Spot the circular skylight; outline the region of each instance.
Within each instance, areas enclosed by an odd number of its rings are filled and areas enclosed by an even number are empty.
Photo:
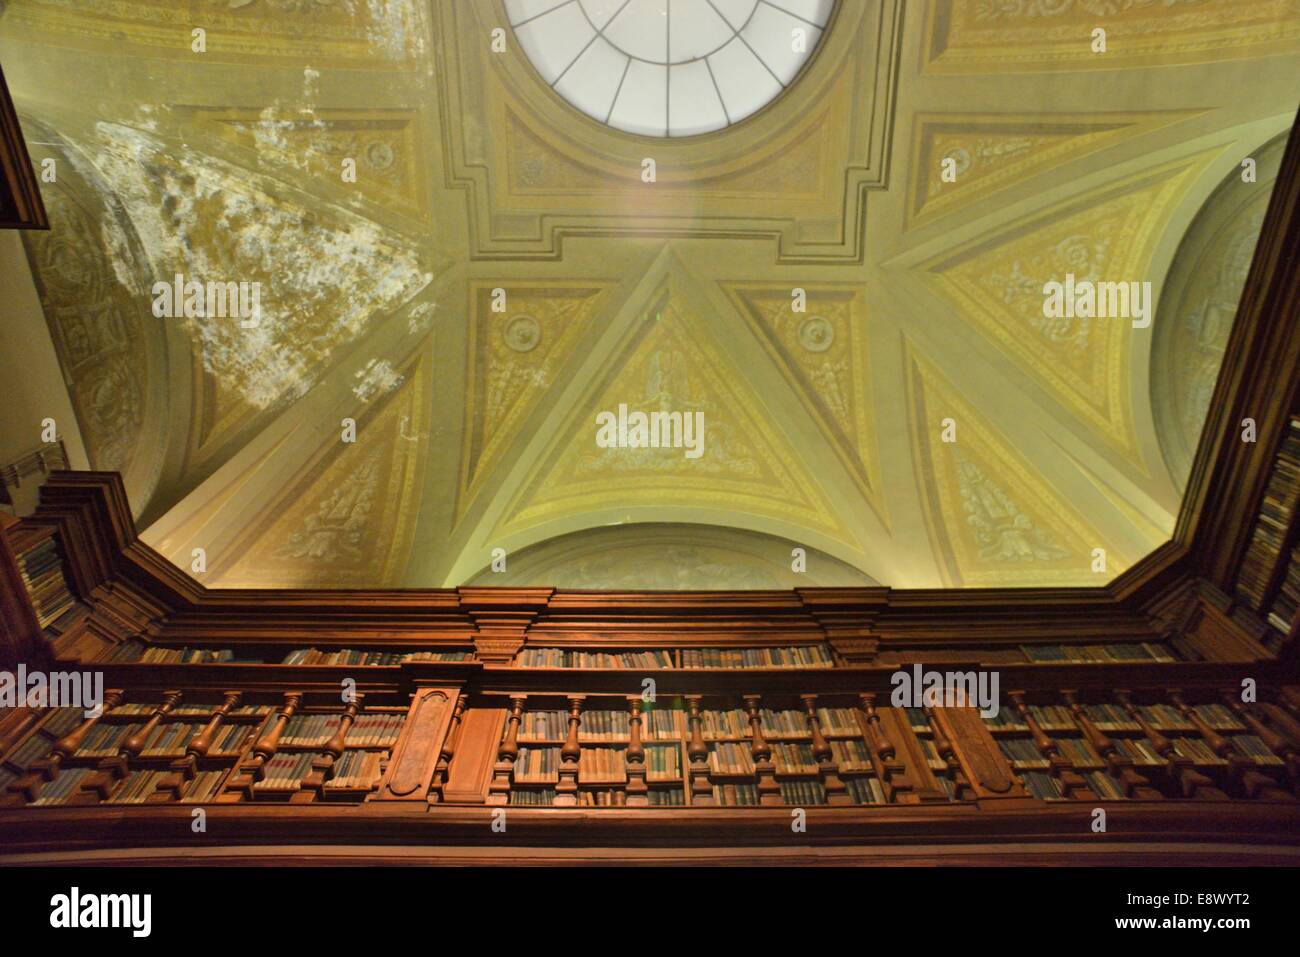
[[[511,25],[525,53],[546,82],[568,102],[600,122],[626,132],[659,137],[689,136],[721,129],[742,120],[776,98],[792,82],[817,45],[833,9],[834,0],[504,0]]]

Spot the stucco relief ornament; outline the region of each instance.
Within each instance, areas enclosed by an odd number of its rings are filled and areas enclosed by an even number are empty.
[[[803,322],[798,331],[798,337],[801,345],[810,352],[819,353],[827,351],[833,343],[835,334],[833,325],[822,316],[813,316]]]
[[[506,325],[503,336],[508,347],[516,352],[525,353],[532,351],[540,343],[541,335],[541,326],[534,317],[527,315],[519,315],[511,319]]]

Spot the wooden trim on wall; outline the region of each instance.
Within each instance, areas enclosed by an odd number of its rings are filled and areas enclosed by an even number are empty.
[[[48,218],[41,198],[37,177],[31,163],[16,111],[2,70],[0,70],[0,228],[49,229]]]

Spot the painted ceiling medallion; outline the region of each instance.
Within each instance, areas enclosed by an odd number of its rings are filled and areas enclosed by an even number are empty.
[[[741,121],[779,96],[796,77],[819,43],[835,5],[831,0],[505,0],[511,25],[529,59],[548,85],[573,106],[608,126],[627,132],[656,137],[683,137],[719,130]]]
[[[801,324],[798,334],[800,344],[810,352],[819,353],[827,351],[832,345],[834,338],[834,329],[830,322],[821,316],[812,316]]]
[[[540,325],[534,317],[526,315],[522,315],[512,318],[506,327],[503,334],[507,345],[516,352],[527,353],[534,349],[540,341],[541,335]]]

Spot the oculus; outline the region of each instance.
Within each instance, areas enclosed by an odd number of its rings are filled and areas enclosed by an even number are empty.
[[[834,8],[835,0],[504,0],[510,23],[522,48],[544,81],[570,104],[601,123],[626,132],[654,137],[685,137],[719,130],[741,121],[777,98],[796,78],[822,38]]]

